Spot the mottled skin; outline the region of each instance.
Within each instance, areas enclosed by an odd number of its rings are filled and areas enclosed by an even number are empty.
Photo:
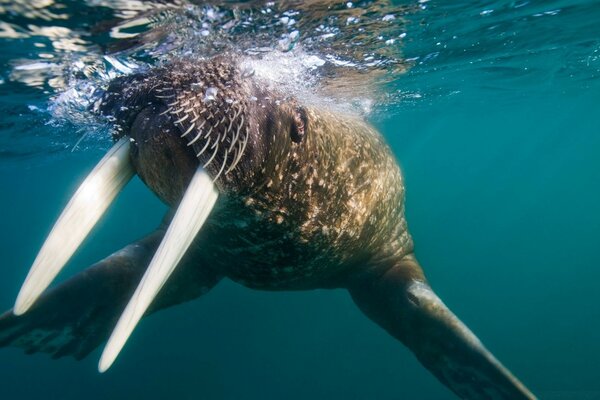
[[[119,136],[127,135],[132,142],[131,159],[140,178],[165,202],[176,208],[194,171],[203,164],[220,189],[219,201],[185,258],[153,304],[149,312],[200,296],[225,276],[253,289],[288,290],[345,287],[363,312],[411,349],[424,365],[461,398],[473,399],[533,399],[533,395],[483,347],[477,338],[460,322],[431,290],[413,254],[413,247],[404,216],[404,185],[398,165],[380,134],[360,118],[303,103],[264,86],[233,59],[220,58],[206,61],[182,61],[114,81],[98,103],[97,110],[115,118]],[[11,344],[25,348],[27,352],[44,351],[56,356],[71,355],[82,357],[105,340],[164,233],[164,226],[148,237],[124,249],[43,296],[30,312],[19,318],[7,313],[0,320],[0,346]],[[75,305],[64,299],[72,296],[82,297]]]
[[[343,119],[330,113],[318,113],[307,107],[306,112],[308,123],[303,140],[299,144],[289,140],[275,140],[277,145],[260,167],[255,183],[249,192],[241,194],[231,193],[206,230],[206,253],[228,277],[247,286],[264,289],[302,289],[341,285],[347,274],[383,258],[401,257],[411,252],[412,246],[403,215],[403,186],[400,171],[377,133],[360,121]],[[220,235],[221,230],[225,230],[228,234]],[[279,128],[275,132],[287,132]]]
[[[127,78],[126,106],[123,111],[122,81],[118,81],[104,98],[104,110],[114,114],[111,98],[116,95],[119,100],[118,120],[123,132],[127,132],[135,144],[133,158],[138,174],[155,193],[171,206],[176,206],[195,168],[211,157],[210,150],[196,159],[195,154],[205,146],[201,139],[190,148],[185,146],[199,131],[194,129],[184,138],[179,137],[190,128],[189,121],[203,108],[214,110],[214,122],[226,118],[221,127],[228,127],[237,105],[245,117],[243,129],[248,130],[250,139],[240,163],[217,181],[221,194],[219,206],[202,230],[202,254],[214,268],[228,277],[249,287],[278,290],[341,286],[351,271],[391,258],[399,259],[413,251],[404,216],[404,186],[399,168],[379,133],[359,118],[317,109],[307,105],[299,106],[295,100],[273,92],[265,94],[251,78],[243,79],[232,64],[214,60],[204,64],[177,63],[177,68],[159,69],[135,78]],[[184,123],[173,123],[186,115],[185,111],[163,114],[181,93],[193,108]],[[215,100],[203,101],[206,88],[217,88]],[[207,167],[214,177],[221,168],[222,163],[214,161]],[[207,69],[220,72],[221,82],[206,73]],[[201,86],[199,91],[188,90],[194,85]],[[232,132],[238,124],[237,119],[232,125]]]

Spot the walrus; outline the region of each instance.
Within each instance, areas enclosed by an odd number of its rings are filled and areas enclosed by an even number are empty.
[[[35,260],[12,309],[0,317],[0,346],[18,346],[28,353],[45,352],[55,358],[70,356],[80,359],[107,340],[99,365],[100,373],[110,367],[141,317],[202,296],[225,277],[253,289],[272,290],[347,289],[357,306],[371,319],[408,347],[428,370],[462,399],[535,399],[534,395],[482,345],[478,338],[448,309],[431,288],[417,260],[405,217],[405,186],[399,166],[381,135],[359,116],[313,105],[268,87],[242,67],[239,60],[228,56],[197,60],[183,59],[112,80],[93,108],[115,122],[114,145],[82,183],[59,218]],[[46,290],[114,198],[135,174],[163,201],[172,208],[156,230],[54,288]]]

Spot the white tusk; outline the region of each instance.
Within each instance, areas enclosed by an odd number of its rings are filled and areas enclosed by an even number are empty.
[[[61,270],[117,195],[135,173],[129,157],[130,142],[128,138],[122,138],[109,151],[86,178],[69,202],[55,224],[38,254],[18,295],[13,311],[14,315],[20,315],[26,312]]]
[[[98,368],[100,372],[104,372],[111,366],[135,327],[144,314],[183,256],[207,218],[216,203],[218,192],[212,180],[203,168],[198,168],[195,173],[189,185],[166,233],[138,286],[121,316],[109,339],[100,359]]]

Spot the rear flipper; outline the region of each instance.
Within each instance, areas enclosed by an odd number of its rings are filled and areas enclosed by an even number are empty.
[[[152,234],[139,241],[129,245],[56,287],[45,292],[25,314],[16,317],[10,310],[0,317],[0,348],[9,345],[23,348],[28,355],[37,352],[49,353],[54,359],[69,355],[79,360],[83,358],[99,345],[107,339],[127,302],[135,289],[149,262],[164,235],[164,230],[158,230]],[[189,253],[182,261],[179,267],[166,284],[146,314],[193,299],[204,293],[219,281],[219,277],[199,264],[191,247]]]
[[[416,356],[423,365],[456,394],[462,399],[499,399],[508,400],[535,399],[534,395],[497,360],[482,344],[479,340],[443,303],[427,284],[421,269],[413,256],[408,256],[395,266],[384,273],[367,273],[353,278],[349,285],[350,292],[355,302],[366,315],[406,345]]]

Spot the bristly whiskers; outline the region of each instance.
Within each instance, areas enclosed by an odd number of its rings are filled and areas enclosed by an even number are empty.
[[[249,128],[248,119],[243,115],[247,106],[243,100],[232,100],[229,95],[235,83],[228,79],[220,80],[210,76],[173,76],[167,71],[167,77],[163,77],[158,85],[152,87],[153,97],[160,100],[167,108],[159,114],[165,115],[172,119],[175,126],[181,130],[180,138],[185,139],[186,145],[195,149],[195,155],[205,168],[214,164],[213,170],[215,174],[213,180],[231,173],[242,158],[248,142]],[[201,87],[206,89],[197,91],[196,87]]]

